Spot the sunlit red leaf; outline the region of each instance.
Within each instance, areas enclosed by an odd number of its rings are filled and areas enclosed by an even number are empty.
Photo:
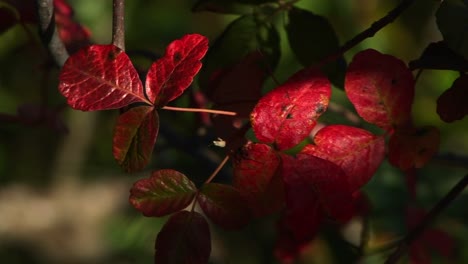
[[[86,111],[112,109],[121,108],[132,103],[141,102],[149,103],[145,97],[143,92],[143,88],[137,72],[125,52],[113,45],[93,45],[80,50],[70,57],[65,63],[60,74],[59,90],[67,99],[68,104],[75,109]]]
[[[204,264],[208,263],[209,258],[211,251],[211,243],[210,232],[208,224],[204,217],[200,214],[196,212],[181,211],[171,216],[157,236],[155,248],[154,264],[176,264],[180,263],[189,264]]]
[[[286,207],[286,223],[293,233],[296,241],[308,241],[314,237],[321,222],[325,216],[341,222],[349,220],[353,213],[352,192],[346,180],[346,176],[339,166],[329,161],[311,155],[303,154],[298,154],[296,158],[282,154],[282,173],[285,187]]]
[[[153,171],[150,178],[141,179],[134,184],[130,191],[130,196],[129,200],[132,205],[146,216],[164,216],[181,210],[188,206],[195,196],[196,190],[194,183],[189,180],[185,175],[177,171],[168,169]]]
[[[202,65],[200,61],[208,50],[208,39],[202,35],[194,34],[189,34],[178,40],[173,41],[166,49],[165,55],[160,59],[153,63],[148,72],[146,79],[146,92],[150,101],[157,106],[163,106],[181,95],[192,82],[194,77],[198,72]]]
[[[307,145],[301,152],[316,156],[330,161],[340,166],[342,170],[346,173],[346,178],[342,180],[347,180],[350,186],[353,191],[358,189],[368,182],[382,162],[385,156],[385,142],[383,137],[376,136],[365,130],[353,127],[342,125],[331,125],[325,127],[318,131],[314,138],[314,144]]]
[[[198,201],[205,214],[216,224],[224,228],[229,229],[239,228],[245,226],[251,218],[251,214],[246,202],[237,190],[231,186],[215,183],[207,183],[201,189]]]
[[[454,81],[451,87],[444,92],[437,100],[437,112],[442,120],[446,122],[452,122],[456,120],[460,120],[464,118],[468,113],[468,97],[466,96],[468,93],[468,75],[462,75]]]
[[[348,97],[353,104],[360,116],[367,121],[387,130],[390,130],[395,127],[407,125],[410,120],[411,114],[411,110],[414,94],[414,79],[411,72],[402,61],[390,55],[385,55],[371,49],[368,49],[356,54],[353,59],[347,70],[345,81],[345,89]]]
[[[146,106],[139,106],[130,109],[119,116],[114,130],[113,143],[113,153],[114,157],[122,168],[129,172],[137,171],[142,169],[149,163],[156,139],[158,134],[159,124],[159,118],[157,113],[154,109],[154,107]]]
[[[331,84],[325,76],[316,70],[307,69],[298,72],[294,75],[285,83],[263,96],[255,107],[251,115],[252,127],[257,138],[264,143],[273,143],[278,150],[282,150],[290,148],[296,145],[308,136],[311,131],[316,124],[318,117],[327,109],[331,92]]]
[[[392,135],[389,141],[389,150],[388,157],[391,164],[403,170],[406,170],[412,168],[421,168],[427,163],[438,150],[440,142],[440,134],[437,128],[430,126],[425,126],[427,127],[399,129]]]
[[[263,216],[277,211],[284,206],[284,196],[282,179],[278,173],[279,164],[280,160],[276,153],[267,145],[250,143],[241,149],[234,159],[234,186],[240,192],[241,196],[245,199],[253,214],[257,217]]]

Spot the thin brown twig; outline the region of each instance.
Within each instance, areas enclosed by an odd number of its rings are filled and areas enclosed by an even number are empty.
[[[400,258],[405,254],[412,242],[414,242],[434,220],[444,209],[448,207],[453,200],[463,191],[468,184],[468,173],[460,181],[431,209],[420,223],[407,234],[404,238],[399,244],[395,251],[389,256],[385,263],[386,264],[393,264],[397,263]]]
[[[160,109],[175,111],[188,112],[198,112],[223,115],[234,116],[238,114],[236,112],[219,110],[212,109],[192,108],[175,107],[171,106],[165,106]]]
[[[59,67],[63,66],[63,65],[69,56],[64,44],[60,38],[56,27],[54,15],[54,11],[53,0],[37,0],[39,25],[41,32],[41,37],[48,49],[55,62]]]
[[[125,50],[125,0],[113,0],[113,14],[112,37],[112,44],[116,46],[122,50]]]
[[[321,67],[340,58],[341,56],[352,48],[360,43],[367,38],[373,37],[376,33],[399,17],[403,11],[405,11],[415,0],[402,0],[399,5],[392,10],[385,16],[375,22],[367,29],[357,35],[340,47],[338,51],[331,55],[327,57],[316,65],[312,67]]]

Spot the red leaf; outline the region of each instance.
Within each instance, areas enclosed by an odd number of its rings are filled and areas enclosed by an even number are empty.
[[[162,107],[182,94],[187,87],[192,83],[194,77],[198,72],[202,65],[200,61],[208,50],[208,39],[202,35],[194,34],[187,34],[182,39],[173,41],[167,48],[164,57],[153,63],[148,72],[146,79],[146,92],[150,101],[156,106]]]
[[[352,193],[346,180],[346,176],[340,167],[329,161],[310,155],[302,154],[298,154],[296,158],[282,154],[282,160],[283,164],[282,171],[285,186],[286,208],[286,221],[294,236],[297,241],[308,241],[314,237],[324,216],[343,222],[349,220],[353,213]]]
[[[389,148],[388,159],[391,164],[403,170],[407,170],[411,168],[421,168],[427,163],[438,150],[440,142],[440,134],[437,128],[430,126],[425,126],[427,127],[398,129],[391,137],[389,141]]]
[[[146,216],[164,216],[181,210],[189,205],[195,196],[197,190],[194,184],[183,174],[174,170],[166,169],[153,172],[150,178],[138,180],[133,186],[130,191],[130,196],[129,200],[132,205]]]
[[[385,55],[371,49],[368,49],[356,54],[353,59],[347,70],[345,82],[345,88],[347,95],[361,117],[369,122],[387,130],[391,130],[394,127],[407,125],[410,121],[411,113],[411,108],[414,96],[414,79],[411,72],[402,61],[390,55]]]
[[[283,263],[286,264],[293,263],[297,256],[301,251],[307,244],[307,242],[300,242],[295,239],[294,235],[291,231],[287,224],[284,216],[278,221],[277,228],[278,237],[275,244],[274,253],[275,257]]]
[[[142,84],[136,71],[126,53],[113,45],[93,45],[80,50],[68,59],[62,69],[60,76],[59,90],[67,99],[68,104],[75,109],[86,111],[101,110],[121,108],[132,103],[143,102],[150,104],[144,95]]]
[[[114,132],[113,141],[113,153],[114,157],[122,168],[129,172],[137,171],[142,169],[149,163],[158,134],[159,124],[159,116],[152,106],[139,106],[130,109],[119,116]]]
[[[207,183],[201,189],[198,201],[205,214],[216,224],[227,229],[233,229],[245,226],[250,220],[250,211],[247,204],[236,189],[228,185],[213,183]]]
[[[154,264],[177,264],[181,263],[188,264],[204,264],[208,263],[211,250],[211,245],[210,232],[208,224],[203,216],[196,212],[181,211],[171,216],[167,223],[163,227],[157,237],[155,245],[155,251]]]
[[[455,80],[450,88],[445,91],[437,100],[437,112],[442,120],[446,122],[452,122],[456,120],[460,120],[464,118],[468,113],[468,97],[466,96],[468,93],[468,75],[464,74]]]
[[[273,143],[278,150],[288,149],[296,145],[306,138],[316,124],[316,120],[327,108],[331,92],[331,84],[325,76],[316,70],[305,69],[295,74],[285,83],[263,96],[255,107],[251,115],[252,125],[256,137],[263,143]]]
[[[261,144],[247,143],[234,159],[234,187],[238,189],[241,195],[246,201],[252,212],[257,218],[277,211],[283,207],[284,203],[283,183],[278,171],[280,161],[274,150],[267,145]]]
[[[90,34],[89,30],[73,20],[73,10],[71,6],[64,0],[54,0],[54,4],[55,10],[54,9],[56,23],[60,38],[64,43],[69,53],[75,53],[78,49],[87,45],[90,43],[89,40]]]
[[[301,151],[303,153],[319,157],[330,161],[338,165],[346,174],[346,178],[352,191],[357,190],[369,181],[379,167],[385,156],[385,142],[383,137],[376,136],[365,130],[353,127],[342,125],[331,125],[325,127],[318,131],[314,138],[315,145],[308,145]]]

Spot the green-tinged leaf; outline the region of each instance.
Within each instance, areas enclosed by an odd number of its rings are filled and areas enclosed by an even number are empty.
[[[205,214],[216,224],[227,229],[233,229],[245,226],[251,218],[251,214],[246,202],[237,190],[231,186],[217,183],[207,183],[201,189],[198,201]]]
[[[290,46],[296,57],[300,63],[307,67],[318,63],[325,58],[338,50],[339,46],[339,41],[333,28],[326,18],[312,13],[312,12],[295,7],[289,10],[289,21],[286,25],[286,30]],[[335,61],[326,65],[322,69],[324,72],[333,83],[339,87],[343,87],[346,66],[346,62],[342,56]]]
[[[437,24],[439,29],[442,34],[444,39],[449,47],[456,52],[461,55],[466,59],[468,59],[468,6],[466,1],[458,0],[444,0],[441,4],[436,14]]]
[[[231,67],[240,62],[246,55],[255,51],[259,50],[263,56],[263,66],[266,71],[274,70],[279,60],[280,55],[279,36],[275,28],[270,24],[255,20],[255,16],[245,15],[233,21],[219,37],[215,41],[213,45],[209,50],[204,61],[204,66],[201,70],[199,76],[199,82],[200,86],[203,90],[207,90],[211,79],[215,77],[216,73],[226,68]]]
[[[192,182],[183,174],[177,171],[169,169],[165,169],[152,172],[151,178],[142,179],[136,182],[130,190],[130,196],[129,200],[132,205],[146,216],[164,216],[181,210],[188,206],[193,199],[197,190],[193,182]]]
[[[152,106],[138,106],[130,109],[119,116],[114,132],[113,141],[113,155],[119,164],[125,171],[130,172],[141,170],[149,163],[154,146],[157,138],[159,126],[159,118],[157,113]]]
[[[155,254],[154,258],[155,264],[204,264],[208,263],[209,258],[211,251],[211,243],[210,232],[208,224],[204,217],[200,214],[196,212],[182,211],[171,216],[167,223],[163,227],[157,237],[155,245]]]

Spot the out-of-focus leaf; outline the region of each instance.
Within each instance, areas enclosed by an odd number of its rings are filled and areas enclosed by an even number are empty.
[[[277,238],[275,243],[274,252],[275,257],[283,264],[287,264],[294,263],[294,261],[301,250],[308,242],[297,241],[287,223],[284,214],[277,224]]]
[[[360,52],[355,55],[347,70],[345,82],[345,89],[348,97],[353,104],[359,114],[363,119],[384,129],[391,130],[396,127],[400,127],[408,125],[411,120],[411,108],[414,96],[414,79],[412,73],[402,61],[390,55],[385,55],[373,49],[369,49]]]
[[[178,264],[182,263],[187,264],[204,264],[208,263],[209,258],[211,251],[211,243],[210,232],[208,224],[204,217],[200,214],[196,212],[181,211],[171,216],[158,235],[155,244],[155,251],[154,264]]]
[[[177,171],[169,169],[165,169],[152,172],[151,178],[142,179],[136,182],[130,190],[130,196],[129,200],[132,205],[146,216],[164,216],[181,210],[188,206],[195,196],[197,190],[193,182],[192,182],[183,174]]]
[[[437,112],[442,120],[446,122],[452,122],[456,120],[460,120],[464,118],[468,113],[468,75],[464,74],[455,80],[450,88],[445,91],[437,100]]]
[[[252,212],[257,218],[277,211],[284,206],[284,196],[282,180],[278,173],[279,163],[279,158],[273,149],[267,145],[263,144],[248,143],[244,148],[240,150],[234,158],[234,187],[239,191],[241,195],[246,201]]]
[[[385,156],[385,141],[383,137],[376,136],[365,130],[353,127],[342,125],[331,125],[325,127],[318,131],[314,138],[314,144],[307,145],[301,152],[319,157],[330,161],[340,166],[342,170],[346,173],[346,178],[352,191],[357,190],[369,181],[379,167]]]
[[[217,137],[218,136],[227,140],[227,149],[236,149],[242,146],[246,142],[233,137],[242,126],[238,126],[248,119],[253,108],[262,95],[261,91],[263,83],[267,75],[265,69],[261,67],[263,61],[263,57],[257,50],[246,55],[240,62],[233,66],[217,72],[210,83],[207,95],[215,104],[212,108],[223,110],[237,112],[236,116],[217,115],[212,118]],[[244,139],[244,135],[239,135]]]
[[[309,69],[299,71],[282,85],[263,96],[253,110],[251,115],[252,127],[257,138],[264,143],[273,143],[278,150],[283,150],[288,149],[296,145],[307,137],[315,126],[318,118],[327,109],[331,93],[331,85],[327,78],[317,70]]]
[[[315,235],[322,221],[325,216],[341,222],[349,220],[353,213],[352,192],[346,180],[346,176],[339,166],[329,161],[307,154],[298,154],[296,158],[282,154],[282,173],[285,186],[286,208],[286,223],[294,235],[294,237],[297,241],[304,242],[311,240]]]
[[[143,87],[137,72],[125,52],[113,45],[93,45],[82,49],[68,58],[61,71],[59,78],[59,90],[67,99],[68,104],[75,109],[86,111],[98,110],[115,109],[124,107],[132,103],[141,102],[151,104],[146,98],[143,91]]]
[[[113,154],[120,166],[128,172],[134,172],[142,169],[149,163],[158,134],[159,124],[159,118],[157,113],[154,109],[154,107],[146,106],[139,106],[130,109],[119,116],[117,123],[114,130],[113,143]]]
[[[0,34],[1,34],[6,31],[10,28],[18,23],[18,19],[16,14],[12,7],[2,5],[2,2],[0,2]]]
[[[227,229],[233,229],[245,226],[251,220],[251,214],[248,205],[237,190],[231,186],[215,183],[207,183],[201,189],[198,201],[205,214],[216,224]]]
[[[289,21],[286,25],[286,30],[290,46],[296,57],[301,64],[307,67],[318,63],[322,60],[331,55],[339,49],[339,41],[333,28],[326,18],[312,13],[312,12],[295,7],[293,7],[288,12]],[[343,88],[346,66],[346,62],[342,56],[334,62],[328,64],[321,68],[332,82],[339,87]]]
[[[59,34],[60,38],[64,43],[69,53],[72,54],[90,43],[89,39],[91,34],[89,30],[73,20],[74,13],[72,7],[64,0],[54,0],[54,8],[55,20]]]
[[[413,168],[421,168],[427,163],[438,150],[440,142],[440,135],[439,131],[436,127],[426,126],[427,127],[415,128],[407,128],[397,129],[391,137],[389,141],[389,148],[388,159],[391,164],[403,170],[407,170]]]
[[[233,0],[200,0],[192,7],[192,11],[195,12],[207,11],[212,12],[224,14],[251,14],[253,11],[253,6],[245,4],[240,3]]]
[[[448,47],[445,41],[438,42],[430,43],[426,48],[420,58],[409,63],[409,68],[413,70],[414,69],[430,69],[445,70],[464,71],[462,72],[468,71],[468,61]]]
[[[208,91],[210,83],[219,71],[233,66],[240,62],[246,55],[259,50],[263,57],[261,67],[267,72],[274,71],[279,59],[280,54],[279,37],[278,33],[273,25],[256,20],[254,16],[250,15],[245,15],[233,21],[215,41],[213,45],[208,52],[204,60],[204,66],[201,71],[198,79],[201,90]]]
[[[200,61],[208,50],[208,39],[202,35],[196,34],[188,34],[182,38],[174,41],[166,47],[166,52],[164,56],[152,64],[148,72],[146,79],[146,93],[150,101],[156,106],[162,107],[182,94],[185,90],[192,82],[194,77],[198,72],[202,65]]]
[[[441,4],[439,8],[436,13],[436,19],[438,27],[443,36],[444,39],[449,47],[456,52],[461,55],[468,60],[468,6],[466,1],[458,0],[444,0]]]

